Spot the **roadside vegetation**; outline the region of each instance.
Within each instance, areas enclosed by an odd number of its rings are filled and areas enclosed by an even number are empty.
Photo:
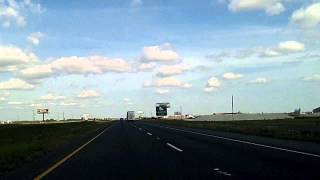
[[[66,144],[77,138],[80,138],[95,132],[111,124],[112,123],[107,121],[105,122],[84,122],[62,123],[31,124],[16,124],[0,125],[0,177],[1,173],[5,173],[13,170],[27,162],[29,162],[41,157],[57,149],[57,148]]]
[[[183,127],[198,128],[205,129],[238,133],[248,134],[262,136],[277,138],[287,139],[316,142],[316,143],[320,143],[320,118],[294,118],[296,119],[274,120],[235,121],[214,122],[210,121],[193,121],[171,120],[148,120],[146,121],[151,122],[163,124]]]

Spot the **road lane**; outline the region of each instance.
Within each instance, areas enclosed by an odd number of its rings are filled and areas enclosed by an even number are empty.
[[[320,179],[317,170],[320,164],[319,158],[273,149],[232,141],[226,139],[216,138],[160,127],[154,124],[139,122],[132,122],[120,121],[115,123],[112,127],[74,155],[46,176],[43,179],[231,179]],[[194,130],[201,132],[201,130]]]
[[[233,177],[237,179],[255,178],[256,179],[320,179],[320,176],[317,170],[320,164],[320,158],[311,156],[284,151],[280,151],[277,149],[268,148],[261,146],[254,146],[249,144],[232,141],[221,138],[215,138],[194,133],[190,133],[186,131],[178,131],[174,130],[175,127],[170,129],[161,127],[159,125],[140,122],[135,122],[135,126],[154,132],[152,133],[174,143],[183,148],[186,155],[191,156],[200,160],[202,166],[207,166],[209,169],[213,164],[217,164],[218,168],[231,171]],[[198,132],[201,130],[194,129],[193,132]],[[184,128],[176,128],[180,130]]]
[[[186,159],[180,152],[173,150],[166,145],[166,141],[160,140],[154,135],[150,136],[142,128],[141,132],[138,128],[130,125],[133,123],[125,122],[118,122],[107,131],[89,145],[45,177],[44,179],[129,179],[203,179],[212,178],[216,179],[223,178],[225,175],[214,173],[212,169],[204,169],[200,166],[194,166],[193,158]],[[152,130],[148,132],[153,134]]]

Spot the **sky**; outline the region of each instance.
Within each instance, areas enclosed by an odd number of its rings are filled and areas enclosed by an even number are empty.
[[[67,118],[79,118],[83,113],[88,113],[95,117],[118,117],[125,116],[127,110],[144,111],[146,116],[155,115],[155,104],[159,102],[171,102],[170,114],[181,109],[186,114],[210,114],[216,112],[231,112],[231,96],[234,96],[234,111],[255,113],[266,112],[292,112],[296,107],[308,112],[320,105],[320,0],[314,0],[124,0],[71,0],[67,1],[57,0],[0,0],[0,120],[25,120],[42,119],[41,115],[34,115],[36,108],[50,108],[47,118],[62,119],[62,113]]]

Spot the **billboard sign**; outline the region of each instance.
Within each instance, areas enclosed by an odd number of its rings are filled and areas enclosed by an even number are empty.
[[[48,114],[49,110],[48,112],[48,109],[37,109],[37,113],[40,114]]]
[[[170,103],[157,103],[156,106],[156,116],[167,116],[167,109],[170,108]]]

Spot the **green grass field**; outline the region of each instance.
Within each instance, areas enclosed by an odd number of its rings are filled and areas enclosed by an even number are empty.
[[[87,135],[99,129],[107,126],[111,124],[111,122],[78,122],[74,123],[65,123],[43,124],[25,124],[27,125],[20,124],[0,125],[0,174],[6,172],[11,171],[22,165],[26,162],[39,158],[76,138],[82,137]]]
[[[178,126],[195,128],[199,128],[220,131],[248,134],[278,138],[285,139],[289,139],[305,141],[310,141],[320,143],[320,118],[304,118],[300,119],[274,120],[241,121],[225,122],[192,121],[170,120],[146,120],[149,122]]]

